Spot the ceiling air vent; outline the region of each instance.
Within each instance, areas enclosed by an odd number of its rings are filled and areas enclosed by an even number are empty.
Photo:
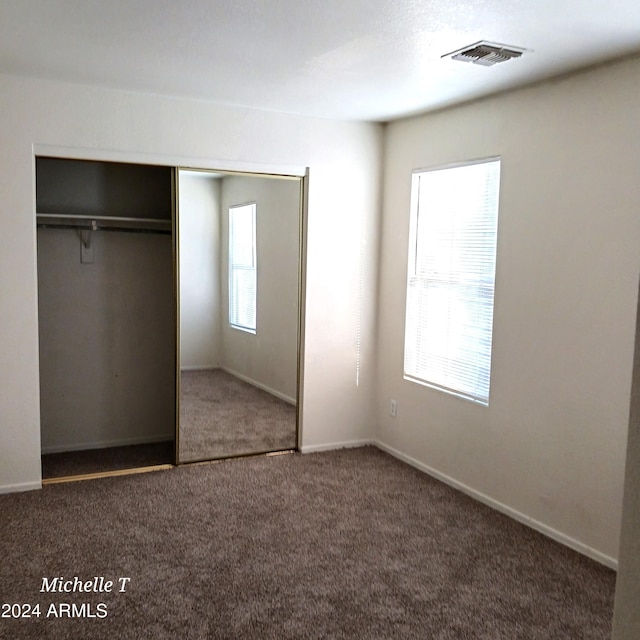
[[[520,57],[525,50],[527,49],[483,41],[478,42],[467,46],[442,56],[442,58],[449,57],[454,60],[466,62],[470,62],[484,66],[491,66],[512,59]]]

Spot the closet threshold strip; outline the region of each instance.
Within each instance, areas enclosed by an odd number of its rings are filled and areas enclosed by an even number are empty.
[[[170,470],[176,467],[172,464],[159,464],[149,466],[123,469],[84,474],[47,478],[42,478],[42,486],[72,482],[130,475],[145,473],[157,471]]]

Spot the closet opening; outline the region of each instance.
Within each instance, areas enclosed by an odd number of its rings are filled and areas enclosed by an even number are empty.
[[[41,156],[35,157],[42,484],[162,469],[184,464],[298,450],[300,434],[300,405],[305,180],[301,175],[267,174]],[[251,208],[250,244],[240,243],[234,212]]]
[[[121,473],[125,470],[154,468],[175,463],[176,369],[176,293],[174,263],[174,171],[172,167],[40,157],[36,157],[36,204],[42,470],[43,484],[64,477],[87,477],[101,473]]]

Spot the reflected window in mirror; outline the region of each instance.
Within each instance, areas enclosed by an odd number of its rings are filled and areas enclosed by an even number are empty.
[[[176,449],[178,463],[184,463],[296,449],[298,442],[299,351],[302,194],[302,179],[284,176],[236,174],[205,170],[178,169],[178,205],[176,209],[179,307],[178,404]]]
[[[255,334],[257,329],[257,267],[256,244],[256,203],[243,204],[229,207],[229,322],[231,327]]]

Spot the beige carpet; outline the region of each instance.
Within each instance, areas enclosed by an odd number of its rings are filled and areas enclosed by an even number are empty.
[[[42,616],[22,619],[0,618],[0,638],[10,640],[302,640],[606,640],[610,639],[615,573],[375,449],[365,448],[304,455],[300,454],[236,459],[216,464],[180,467],[167,471],[50,486],[40,491],[0,496],[0,603],[40,603]],[[124,593],[40,593],[42,579],[57,576],[87,580],[130,578]],[[47,617],[51,604],[58,613],[62,604],[75,604],[84,617]],[[92,619],[101,603],[108,616]]]
[[[296,422],[296,407],[219,369],[197,371],[181,371],[179,458],[181,462],[226,457],[291,449],[297,447]]]

